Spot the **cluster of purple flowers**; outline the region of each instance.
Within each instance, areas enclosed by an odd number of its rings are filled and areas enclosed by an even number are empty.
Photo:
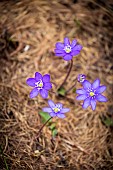
[[[50,75],[48,74],[46,74],[43,76],[38,72],[35,73],[35,78],[28,78],[26,82],[29,86],[33,87],[33,89],[30,93],[30,98],[34,98],[35,97],[39,94],[44,98],[47,98],[48,96],[48,92],[52,87],[52,83],[50,81]],[[63,105],[61,103],[55,104],[54,104],[52,100],[49,100],[48,103],[50,107],[50,108],[47,107],[43,109],[44,112],[48,112],[49,113],[51,117],[55,117],[56,116],[60,118],[65,118],[64,112],[65,113],[69,111],[69,109],[67,108],[63,108]]]
[[[89,106],[91,105],[92,110],[95,110],[96,106],[96,101],[102,102],[106,102],[107,100],[107,98],[100,93],[102,93],[106,90],[106,86],[102,85],[101,87],[100,82],[100,81],[101,80],[97,79],[91,84],[87,79],[86,81],[86,76],[83,74],[79,74],[77,78],[78,82],[84,87],[75,91],[78,95],[76,99],[79,100],[84,100],[82,107],[85,109]],[[30,93],[30,98],[35,98],[39,93],[44,99],[48,97],[48,93],[52,88],[52,84],[50,80],[50,76],[49,74],[45,74],[43,77],[42,74],[38,72],[36,72],[34,78],[28,78],[26,82],[29,86],[33,87],[32,91]],[[56,44],[55,52],[56,56],[63,57],[64,60],[68,61],[73,59],[73,56],[75,56],[79,54],[83,47],[82,46],[82,45],[77,44],[77,40],[73,40],[71,44],[69,40],[66,36],[66,38],[64,38],[64,43],[58,42]],[[48,100],[49,107],[47,107],[43,108],[43,111],[49,113],[51,117],[55,117],[56,116],[60,118],[64,118],[65,117],[64,113],[69,112],[69,108],[63,108],[63,105],[60,103],[55,104],[52,100]]]
[[[83,88],[76,90],[76,92],[78,95],[76,99],[79,100],[84,100],[82,107],[85,109],[89,106],[91,105],[92,110],[95,110],[96,106],[96,101],[102,102],[106,102],[107,100],[107,98],[100,93],[102,93],[106,90],[106,86],[102,85],[101,87],[100,85],[100,81],[101,80],[97,79],[91,84],[88,80],[84,79],[82,81],[78,81],[82,84]]]

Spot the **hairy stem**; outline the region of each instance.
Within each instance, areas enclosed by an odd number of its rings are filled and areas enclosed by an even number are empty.
[[[45,126],[52,118],[51,116],[42,126],[39,130],[37,135],[37,139],[39,137],[42,130]]]
[[[74,87],[75,87],[77,83],[77,78],[75,81],[75,84],[69,88],[66,92],[67,95]]]
[[[64,85],[68,78],[72,69],[73,64],[73,60],[71,60],[70,66],[66,76],[62,84],[60,85],[59,89]]]
[[[51,83],[56,87],[57,87],[56,83],[52,82]]]

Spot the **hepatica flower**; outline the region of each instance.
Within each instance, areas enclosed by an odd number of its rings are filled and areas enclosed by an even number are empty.
[[[82,83],[83,87],[84,88],[76,90],[76,93],[79,94],[76,99],[79,100],[84,100],[82,108],[83,107],[85,109],[89,106],[91,105],[92,110],[95,110],[96,106],[96,101],[102,102],[106,102],[107,100],[107,98],[100,93],[104,92],[106,90],[106,86],[102,85],[101,87],[100,85],[100,81],[101,80],[97,79],[94,81],[95,82],[91,84],[90,82],[86,80]]]
[[[49,107],[47,107],[43,108],[43,111],[49,113],[51,117],[55,117],[56,116],[60,118],[65,118],[65,113],[70,111],[70,109],[68,108],[63,108],[63,105],[60,103],[55,104],[52,100],[48,100],[48,103]]]
[[[64,60],[68,61],[72,59],[74,55],[75,56],[78,55],[83,47],[82,46],[77,44],[77,40],[73,40],[71,44],[69,40],[66,36],[66,38],[64,38],[64,43],[58,42],[56,43],[56,47],[55,52],[56,56],[60,56],[63,57]]]
[[[84,74],[79,74],[77,78],[77,79],[79,83],[83,83],[85,81],[86,77]]]
[[[46,74],[43,76],[38,72],[35,73],[35,78],[28,78],[26,82],[29,86],[33,87],[33,89],[30,93],[30,98],[34,98],[35,97],[40,93],[40,94],[43,98],[47,98],[48,96],[48,89],[49,91],[52,87],[52,85],[50,81],[50,75],[48,74]]]

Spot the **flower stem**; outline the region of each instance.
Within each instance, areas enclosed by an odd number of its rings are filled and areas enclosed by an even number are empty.
[[[39,130],[37,135],[37,139],[39,137],[42,130],[45,126],[52,118],[51,116],[42,126]]]
[[[71,60],[70,66],[66,76],[63,82],[60,86],[59,89],[64,85],[69,76],[72,69],[73,64],[73,60]]]
[[[57,94],[55,93],[57,92],[52,91],[48,91],[51,93]]]
[[[56,83],[52,82],[51,83],[56,87],[57,87]]]
[[[77,78],[75,81],[75,84],[69,88],[66,92],[67,95],[73,88],[74,88],[77,83]]]

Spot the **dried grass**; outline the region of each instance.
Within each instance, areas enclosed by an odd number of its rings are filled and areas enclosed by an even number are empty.
[[[56,0],[51,1],[47,0],[25,0],[16,2],[10,1],[11,2],[4,1],[0,3],[0,23],[1,35],[0,42],[3,42],[0,49],[2,51],[0,67],[0,107],[1,111],[0,120],[0,134],[1,138],[0,142],[2,145],[4,154],[6,155],[8,165],[11,170],[19,170],[26,169],[30,170],[57,169],[98,170],[103,169],[107,170],[113,168],[113,161],[112,157],[113,149],[112,145],[113,137],[110,128],[105,127],[102,123],[100,117],[103,115],[113,114],[113,110],[109,108],[113,105],[113,55],[112,40],[113,36],[112,27],[112,18],[113,14],[110,8],[110,2],[104,5],[102,4],[97,4],[96,1],[90,0],[86,1],[80,0],[77,3],[67,0],[62,1]],[[71,40],[75,38],[79,40],[77,41],[85,47],[78,57],[74,57],[74,66],[70,77],[66,85],[66,89],[73,83],[77,74],[81,73],[85,73],[90,81],[94,81],[97,77],[101,79],[101,83],[107,85],[107,91],[105,95],[108,97],[109,101],[105,103],[98,104],[95,113],[90,108],[84,111],[78,101],[75,102],[75,94],[71,92],[67,99],[55,97],[54,95],[50,94],[49,98],[53,99],[55,102],[60,101],[67,107],[71,108],[71,112],[67,113],[67,117],[63,120],[55,119],[57,121],[58,135],[54,141],[51,137],[50,131],[46,128],[44,128],[43,133],[37,142],[33,142],[33,139],[41,125],[40,118],[38,114],[42,107],[47,105],[47,100],[44,100],[40,97],[31,100],[28,96],[30,90],[25,82],[28,77],[32,77],[37,70],[43,74],[50,73],[53,81],[59,85],[63,80],[68,67],[68,63],[55,56],[53,52],[56,41],[63,41],[64,36],[68,36]],[[9,41],[13,43],[13,47],[10,48],[6,45]],[[5,36],[4,29],[10,35],[7,39]],[[27,45],[31,46],[28,51],[24,50]],[[1,163],[1,170],[4,167]]]

